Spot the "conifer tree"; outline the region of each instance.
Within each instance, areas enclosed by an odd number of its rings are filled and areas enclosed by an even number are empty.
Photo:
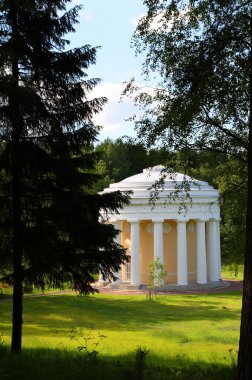
[[[64,37],[67,33],[74,32],[74,25],[77,21],[79,5],[67,11],[68,0],[0,0],[0,133],[1,145],[0,164],[1,168],[0,207],[0,264],[5,275],[5,281],[13,282],[13,313],[12,352],[21,351],[22,325],[22,301],[24,286],[44,288],[46,284],[59,287],[66,282],[71,282],[74,289],[83,294],[95,291],[91,285],[99,269],[105,276],[113,276],[126,256],[123,248],[113,241],[118,232],[113,226],[103,223],[107,211],[117,211],[129,198],[127,194],[115,193],[103,195],[97,194],[91,189],[96,179],[94,171],[96,157],[91,148],[99,131],[92,121],[92,116],[100,110],[107,99],[103,98],[88,100],[87,95],[100,80],[88,79],[86,72],[90,64],[95,64],[96,49],[88,45],[73,49],[68,49],[69,41]]]

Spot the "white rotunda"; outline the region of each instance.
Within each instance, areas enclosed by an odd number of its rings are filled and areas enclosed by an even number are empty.
[[[144,169],[142,173],[129,177],[118,183],[111,184],[104,192],[123,191],[132,191],[130,204],[121,209],[119,214],[111,214],[108,221],[114,224],[121,232],[116,239],[126,248],[129,256],[129,262],[122,266],[121,271],[115,275],[118,279],[117,284],[128,284],[137,287],[148,284],[148,264],[157,258],[163,263],[167,273],[166,280],[166,286],[190,286],[190,284],[208,285],[221,283],[220,233],[219,229],[220,213],[218,199],[220,193],[206,182],[194,180],[187,176],[180,173],[174,173],[174,175],[165,175],[164,166],[156,166],[152,168]],[[151,186],[159,180],[164,174],[162,187],[154,204],[149,203],[150,198]],[[189,183],[188,197],[176,190],[184,183]],[[180,208],[183,197],[183,205],[187,205],[186,210]]]

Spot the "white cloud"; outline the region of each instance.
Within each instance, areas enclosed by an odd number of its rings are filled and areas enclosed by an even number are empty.
[[[103,133],[108,134],[106,133],[111,133],[113,134],[114,132],[118,132],[120,129],[121,124],[119,123],[115,124],[109,124],[103,128]]]
[[[101,112],[94,116],[93,120],[97,125],[101,125],[103,129],[100,135],[100,139],[103,139],[107,137],[114,139],[121,136],[126,135],[132,135],[133,133],[134,127],[133,123],[127,122],[124,120],[133,115],[136,111],[132,101],[128,98],[124,98],[123,101],[120,101],[121,95],[124,85],[119,83],[102,83],[99,85],[97,85],[90,95],[91,98],[100,97],[107,97],[108,101]]]
[[[84,20],[88,22],[89,20],[90,22],[92,18],[91,13],[90,11],[85,10],[81,10],[79,13],[80,17],[84,19]]]

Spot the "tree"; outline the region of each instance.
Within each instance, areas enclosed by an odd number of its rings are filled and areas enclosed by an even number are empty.
[[[197,178],[206,181],[218,189],[220,193],[220,197],[219,201],[221,210],[221,251],[223,263],[228,264],[234,268],[243,262],[244,258],[245,244],[245,233],[244,235],[246,221],[247,175],[247,169],[244,163],[232,156],[217,152],[201,152],[201,154],[188,156],[185,151],[177,154],[178,157],[176,165],[181,162],[187,164],[187,168],[182,167],[181,171],[185,171],[193,178]]]
[[[153,291],[156,295],[156,289],[161,287],[164,286],[167,273],[165,270],[165,265],[160,262],[160,258],[159,257],[154,260],[150,261],[149,265],[148,282],[148,293],[147,298],[150,302],[153,298]]]
[[[119,138],[114,141],[107,139],[96,146],[96,152],[100,154],[100,166],[103,166],[104,173],[107,177],[108,182],[114,181],[117,182],[123,180],[123,179],[141,172],[145,168],[163,163],[167,161],[167,153],[165,149],[148,149],[141,143],[136,142],[132,139],[123,140],[122,138]]]
[[[246,212],[247,190],[247,168],[245,164],[231,156],[227,156],[224,162],[221,163],[217,168],[218,174],[214,182],[218,188],[221,195],[221,212],[222,218],[221,227],[222,253],[225,261],[234,264],[232,265],[237,268],[237,264],[242,263],[244,259],[245,245]]]
[[[1,127],[0,131],[1,145],[0,158],[1,176],[0,199],[1,269],[5,281],[13,282],[13,311],[12,352],[21,351],[22,323],[22,299],[24,287],[39,287],[44,288],[46,284],[59,287],[66,282],[71,282],[75,290],[83,294],[96,291],[92,286],[95,274],[99,269],[104,276],[112,277],[126,258],[125,250],[113,240],[118,232],[113,226],[103,223],[107,212],[117,212],[118,208],[129,201],[128,194],[114,193],[101,196],[91,189],[97,178],[94,168],[97,157],[92,148],[99,130],[92,122],[92,116],[101,110],[106,98],[87,100],[87,95],[100,80],[87,78],[86,69],[95,62],[96,49],[88,45],[78,48],[67,50],[68,41],[64,35],[74,31],[74,26],[80,6],[66,11],[66,7],[70,0],[0,0],[0,115]]]
[[[143,68],[145,76],[150,77],[152,72],[159,72],[160,82],[152,92],[142,89],[142,93],[136,95],[136,101],[146,108],[146,112],[136,124],[140,136],[150,146],[154,143],[161,141],[171,150],[178,151],[182,148],[192,152],[213,151],[231,155],[245,165],[247,193],[246,237],[244,283],[237,376],[239,380],[252,378],[252,364],[251,360],[252,350],[252,193],[252,49],[252,3],[247,0],[225,0],[221,1],[195,0],[144,0],[148,13],[140,20],[134,36],[137,52],[146,52],[146,59]],[[138,88],[133,79],[126,88],[126,93],[132,94]]]

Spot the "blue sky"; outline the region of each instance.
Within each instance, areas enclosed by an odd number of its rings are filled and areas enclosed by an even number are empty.
[[[145,13],[145,8],[141,0],[73,0],[72,4],[84,4],[79,18],[80,24],[76,26],[76,33],[70,36],[72,46],[81,46],[87,44],[94,46],[101,46],[97,55],[97,64],[90,67],[87,72],[90,77],[98,77],[102,79],[101,84],[94,90],[93,95],[96,97],[105,95],[108,99],[108,103],[100,114],[95,117],[94,122],[103,126],[103,130],[100,135],[101,141],[108,137],[113,139],[125,135],[134,135],[132,123],[124,120],[136,112],[133,105],[129,99],[126,99],[120,104],[120,94],[123,88],[122,83],[134,76],[140,80],[141,66],[143,58],[135,56],[134,48],[130,48],[131,38],[137,24],[139,17]]]

